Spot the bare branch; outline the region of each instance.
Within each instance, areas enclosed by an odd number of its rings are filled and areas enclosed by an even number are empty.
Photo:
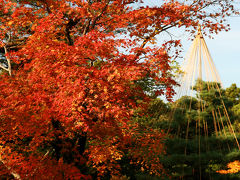
[[[10,59],[6,56],[7,52],[7,49],[5,44],[4,48],[5,52],[5,56],[8,63],[8,67],[7,72],[8,70],[10,77],[11,75],[11,64]]]
[[[4,67],[4,66],[0,64],[0,68],[4,69],[4,70],[8,71],[8,69]]]

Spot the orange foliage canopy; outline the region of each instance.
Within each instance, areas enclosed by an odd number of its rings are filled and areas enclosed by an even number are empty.
[[[164,133],[153,131],[143,134],[138,131],[138,126],[131,123],[132,114],[138,108],[144,109],[145,103],[139,102],[148,102],[149,98],[140,81],[147,78],[154,81],[154,90],[157,96],[165,94],[169,101],[174,93],[173,87],[177,83],[172,79],[170,63],[177,55],[180,41],[171,39],[160,45],[154,45],[154,37],[174,27],[183,27],[189,30],[201,23],[207,32],[216,32],[229,29],[223,24],[222,19],[234,12],[231,0],[213,1],[206,0],[198,1],[185,1],[167,0],[154,7],[143,6],[136,8],[137,0],[39,0],[26,0],[20,1],[0,0],[0,50],[11,62],[12,77],[6,73],[1,75],[0,82],[0,143],[1,149],[0,160],[15,177],[21,179],[29,179],[33,178],[44,179],[70,179],[91,178],[91,172],[86,172],[86,167],[95,168],[96,174],[103,175],[107,173],[116,174],[121,171],[120,161],[127,152],[131,158],[131,163],[141,166],[143,170],[147,169],[152,173],[160,175],[162,170],[157,154],[163,153],[162,141]],[[217,6],[218,11],[204,10],[213,6]]]

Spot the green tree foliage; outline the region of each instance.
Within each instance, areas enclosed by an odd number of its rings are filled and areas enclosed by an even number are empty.
[[[236,84],[232,84],[229,88],[226,89],[226,94],[233,103],[233,108],[232,106],[231,112],[234,116],[235,121],[234,124],[235,130],[240,133],[240,88],[238,88]]]
[[[233,84],[228,88],[226,88],[226,93],[227,97],[233,101],[235,105],[236,104],[239,104],[240,102],[240,87],[239,89],[235,83]]]
[[[165,104],[161,99],[154,99],[145,116],[136,118],[137,121],[148,127],[159,129],[163,129],[170,134],[165,143],[166,147],[166,154],[160,158],[165,169],[167,169],[172,179],[234,179],[240,179],[240,173],[232,174],[220,174],[215,172],[226,167],[226,164],[240,158],[240,153],[236,144],[236,140],[230,132],[229,127],[229,120],[224,110],[228,110],[228,116],[237,131],[237,125],[240,106],[237,102],[238,98],[238,89],[233,85],[225,90],[221,87],[219,83],[211,82],[206,82],[198,80],[193,88],[196,92],[196,97],[184,96],[179,99],[174,103],[170,104]],[[235,134],[239,137],[239,133]]]

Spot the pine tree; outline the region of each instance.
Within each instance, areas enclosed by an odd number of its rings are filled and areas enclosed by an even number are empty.
[[[218,112],[216,115],[216,110],[222,114],[224,111],[224,107],[229,110],[228,114],[230,117],[232,125],[236,119],[231,110],[234,104],[232,98],[228,96],[229,94],[216,83],[212,82],[197,81],[196,85],[192,88],[198,92],[196,96],[197,97],[183,96],[170,106],[157,99],[153,100],[152,104],[149,108],[147,122],[143,118],[137,122],[143,122],[152,128],[164,129],[170,132],[168,137],[165,143],[166,147],[166,155],[162,156],[161,160],[164,167],[172,177],[172,179],[231,179],[240,179],[240,173],[232,174],[222,174],[215,172],[227,167],[227,163],[232,162],[240,158],[240,153],[236,144],[236,140],[230,132],[228,128],[228,118],[224,114],[220,119]],[[215,116],[211,113],[215,111]],[[240,137],[238,132],[237,136]],[[216,123],[214,126],[214,120]]]

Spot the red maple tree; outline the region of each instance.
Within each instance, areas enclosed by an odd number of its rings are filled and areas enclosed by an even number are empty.
[[[227,16],[235,12],[231,0],[208,1],[208,0],[183,2],[174,0],[164,1],[157,6],[153,7],[144,6],[136,7],[137,0],[71,0],[67,1],[53,0],[28,0],[20,1],[0,0],[0,33],[1,47],[0,52],[5,54],[7,64],[0,67],[9,73],[2,73],[0,79],[0,157],[1,165],[17,179],[92,179],[89,167],[96,171],[97,176],[112,175],[118,175],[121,170],[120,161],[125,154],[129,154],[132,164],[157,175],[164,172],[159,160],[158,155],[164,152],[162,141],[165,133],[153,130],[145,133],[140,132],[137,124],[131,123],[131,117],[136,109],[144,109],[150,98],[139,81],[145,79],[154,81],[153,89],[156,95],[165,95],[170,100],[174,94],[173,87],[176,83],[171,74],[171,62],[178,54],[179,40],[168,40],[160,45],[154,43],[158,35],[174,27],[182,27],[191,30],[196,29],[198,24],[202,24],[206,32],[216,32],[229,29],[222,20]],[[217,12],[206,8],[216,6]]]

